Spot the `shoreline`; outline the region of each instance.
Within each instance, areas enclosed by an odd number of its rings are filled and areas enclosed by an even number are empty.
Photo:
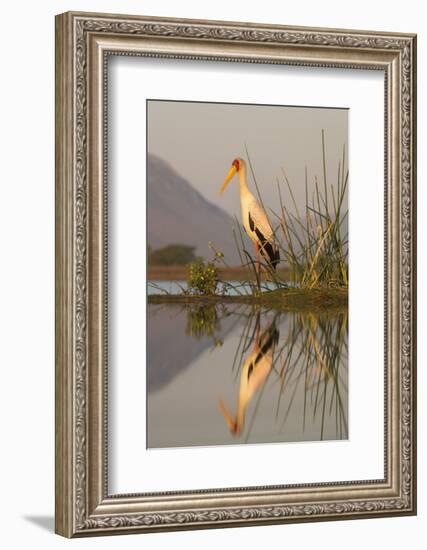
[[[326,311],[334,310],[343,311],[348,308],[348,289],[298,289],[276,290],[264,292],[259,295],[241,295],[237,296],[215,295],[200,296],[180,294],[155,294],[147,296],[148,304],[205,305],[214,305],[222,303],[236,303],[249,304],[256,307],[265,306],[270,308],[283,310]]]

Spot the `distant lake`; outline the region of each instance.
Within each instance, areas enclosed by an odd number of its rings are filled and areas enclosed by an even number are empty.
[[[286,313],[261,310],[256,313],[251,307],[243,304],[198,305],[186,306],[171,304],[148,305],[147,438],[148,447],[153,448],[258,443],[334,440],[348,439],[348,354],[347,313],[317,315],[310,313]],[[161,281],[169,292],[176,291],[170,283]]]

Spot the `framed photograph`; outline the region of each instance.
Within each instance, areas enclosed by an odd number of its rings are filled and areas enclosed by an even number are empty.
[[[416,36],[410,34],[306,28],[71,12],[56,17],[56,532],[66,537],[405,515],[416,514],[416,185]]]

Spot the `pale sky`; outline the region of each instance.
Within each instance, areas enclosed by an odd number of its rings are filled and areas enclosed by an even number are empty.
[[[315,175],[323,187],[321,129],[325,130],[325,142],[328,185],[337,183],[338,163],[342,157],[343,145],[348,153],[348,110],[324,108],[183,102],[148,100],[148,151],[164,159],[208,199],[233,215],[240,215],[240,206],[237,180],[229,185],[223,196],[219,196],[219,190],[234,158],[241,157],[247,161],[245,143],[248,149],[265,207],[278,211],[277,177],[283,183],[282,167],[286,173],[299,207],[303,208],[305,201],[304,172],[307,165],[309,190],[313,188]],[[248,166],[248,185],[256,195],[254,185]]]

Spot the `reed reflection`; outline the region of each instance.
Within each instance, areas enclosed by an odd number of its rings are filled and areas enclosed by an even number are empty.
[[[148,447],[164,447],[265,442],[333,440],[348,438],[348,367],[348,310],[328,313],[270,311],[266,309],[255,309],[243,304],[205,304],[187,306],[166,306],[152,311],[149,336],[148,389]],[[165,353],[164,338],[168,338],[168,353]]]
[[[304,395],[303,418],[303,430],[310,420],[312,424],[316,418],[320,416],[320,427],[319,440],[324,439],[325,420],[327,416],[335,418],[336,439],[344,439],[348,438],[347,415],[347,403],[348,313],[347,311],[332,315],[316,315],[312,313],[296,313],[289,318],[287,335],[281,344],[276,363],[279,384],[276,411],[276,418],[281,417],[284,426],[296,395],[302,386]],[[307,417],[310,410],[312,418]]]

